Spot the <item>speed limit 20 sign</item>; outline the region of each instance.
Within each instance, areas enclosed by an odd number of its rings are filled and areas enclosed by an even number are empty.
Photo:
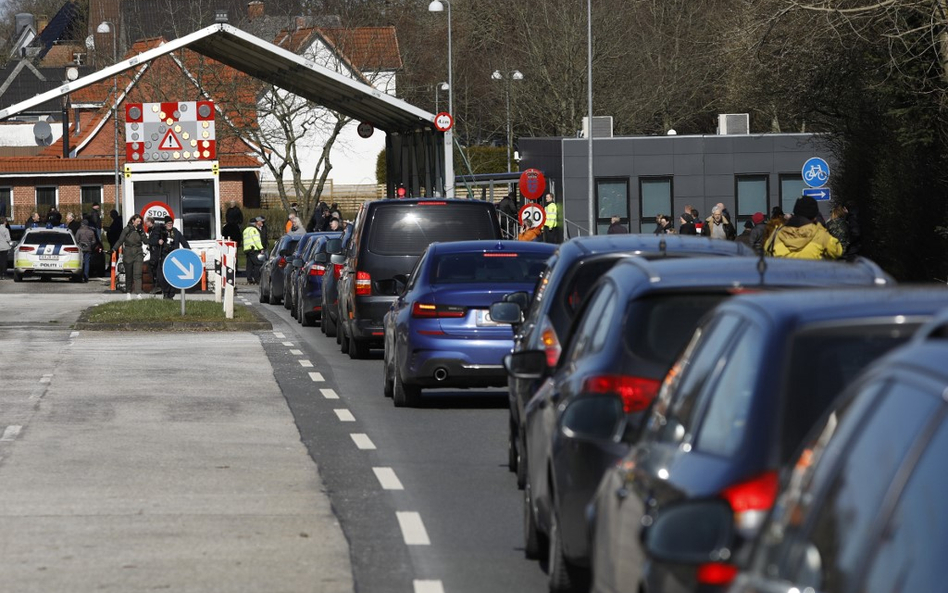
[[[542,227],[546,221],[546,214],[544,208],[543,208],[537,204],[526,204],[519,210],[519,221],[521,225],[525,225],[525,222],[528,218],[532,223],[531,228],[537,228]]]
[[[453,117],[449,113],[445,112],[441,112],[436,115],[434,120],[435,126],[438,131],[445,132],[449,131],[453,125]]]

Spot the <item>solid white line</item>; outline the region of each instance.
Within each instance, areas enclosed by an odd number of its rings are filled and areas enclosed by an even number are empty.
[[[430,545],[430,541],[419,513],[415,512],[397,512],[396,514],[403,536],[404,540],[407,545]]]
[[[319,389],[325,399],[339,399],[338,395],[333,389],[329,388]]]
[[[298,362],[300,363],[302,367],[307,368],[311,368],[313,367],[313,363],[307,360],[299,360]]]
[[[17,425],[11,425],[6,427],[3,433],[0,437],[0,441],[8,442],[9,441],[13,441],[19,434],[23,426]]]
[[[296,349],[292,349],[288,352],[290,352],[290,354],[299,356],[303,354],[301,350]]]
[[[392,468],[388,467],[373,467],[372,469],[381,485],[384,490],[403,490],[405,489]]]
[[[282,345],[287,347],[291,347],[294,345],[293,342],[285,341],[281,343],[283,344]]]
[[[283,333],[279,332],[273,332],[274,337],[275,337],[282,340],[283,339],[285,339],[285,335]]]
[[[355,418],[351,412],[347,409],[334,409],[334,412],[337,416],[340,421],[345,422],[355,422]]]
[[[317,382],[322,382],[325,380],[324,379],[321,373],[317,372],[310,372],[309,375],[312,381]]]
[[[414,589],[414,593],[444,593],[444,589],[441,580],[413,580]]]
[[[360,450],[375,450],[376,447],[366,434],[362,433],[353,433],[349,435]]]

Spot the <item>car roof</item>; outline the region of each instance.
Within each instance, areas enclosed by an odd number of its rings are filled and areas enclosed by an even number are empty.
[[[894,284],[894,280],[873,264],[770,258],[765,259],[740,257],[732,258],[678,258],[655,260],[648,260],[638,257],[628,257],[616,264],[606,275],[620,283],[634,276],[644,277],[648,286],[661,289],[713,287],[728,286],[734,289],[748,289],[771,286],[793,286],[822,287],[835,285],[885,286]]]
[[[48,228],[46,227],[33,227],[26,229],[26,233],[37,232],[57,232],[68,233],[72,232],[66,227],[62,226]]]
[[[687,253],[715,255],[739,255],[754,256],[755,252],[749,247],[739,242],[722,240],[696,236],[641,234],[616,234],[579,237],[562,244],[559,249],[560,256],[567,259],[573,259],[587,255],[623,252],[635,253],[640,252],[655,253],[664,250],[671,253]]]
[[[948,367],[945,363],[948,358],[948,339],[944,336],[935,336],[919,340],[913,339],[904,345],[892,351],[876,362],[873,368],[873,373],[885,374],[890,371],[897,369],[902,369],[907,371],[912,375],[924,374],[948,386]],[[941,396],[948,398],[948,388]]]
[[[909,287],[887,287],[871,290],[852,288],[829,288],[808,290],[806,300],[790,292],[774,292],[740,295],[727,301],[719,307],[719,312],[745,310],[770,319],[780,324],[804,325],[834,322],[858,321],[862,323],[871,318],[892,318],[896,316],[912,317],[929,317],[944,309],[948,300],[948,292],[943,288]]]
[[[494,205],[490,202],[482,200],[469,199],[447,198],[438,198],[386,198],[364,203],[368,207],[375,207],[379,205],[404,204],[409,206],[426,205],[436,202],[450,205],[457,204],[481,204]]]
[[[468,241],[444,242],[431,244],[428,249],[429,253],[434,254],[488,251],[506,251],[522,253],[536,253],[552,255],[557,245],[530,241],[502,240],[472,240]]]

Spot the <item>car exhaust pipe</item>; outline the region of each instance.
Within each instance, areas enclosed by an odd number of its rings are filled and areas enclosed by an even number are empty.
[[[448,377],[448,371],[443,367],[438,367],[434,372],[434,377],[436,381],[441,382],[445,381]]]

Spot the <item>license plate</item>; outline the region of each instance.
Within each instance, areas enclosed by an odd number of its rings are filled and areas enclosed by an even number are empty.
[[[480,327],[494,327],[503,325],[492,320],[490,316],[489,310],[476,310],[476,325]]]
[[[61,267],[57,264],[59,263],[51,262],[39,262],[38,267],[43,268],[57,268]]]
[[[54,255],[41,255],[39,256],[40,260],[58,260],[60,256]]]

